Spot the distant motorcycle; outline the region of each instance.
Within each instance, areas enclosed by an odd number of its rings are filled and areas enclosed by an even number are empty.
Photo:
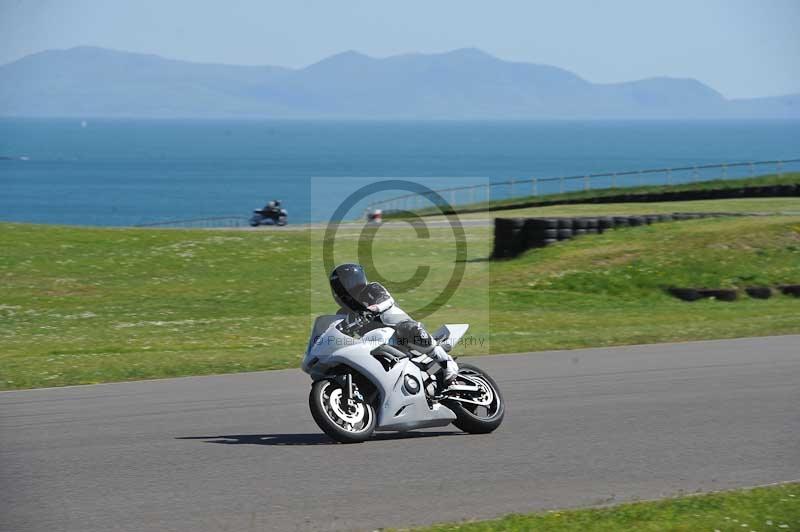
[[[262,225],[268,225],[285,226],[288,222],[288,214],[286,210],[281,208],[282,209],[276,209],[270,210],[262,209],[254,210],[249,222],[252,227],[256,227]]]

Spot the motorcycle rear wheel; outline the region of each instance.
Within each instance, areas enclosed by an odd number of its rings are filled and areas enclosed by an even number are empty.
[[[315,382],[312,386],[309,396],[309,406],[313,417],[320,429],[333,439],[341,443],[360,443],[370,438],[374,432],[376,424],[376,417],[374,409],[370,404],[363,402],[358,402],[349,411],[341,405],[342,388],[336,381],[327,379]]]
[[[459,364],[459,375],[465,374],[470,377],[483,381],[484,385],[491,391],[491,403],[483,406],[464,403],[454,400],[444,400],[443,403],[455,413],[457,418],[452,424],[464,432],[475,434],[491,433],[501,425],[505,412],[505,403],[495,381],[484,371],[470,364]],[[464,384],[473,384],[465,380]],[[456,377],[456,382],[460,378]]]

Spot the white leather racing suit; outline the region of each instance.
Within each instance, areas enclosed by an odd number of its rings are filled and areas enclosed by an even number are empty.
[[[405,342],[416,350],[431,357],[443,366],[445,383],[451,381],[458,374],[458,365],[442,346],[438,345],[436,341],[427,331],[422,324],[414,320],[396,304],[389,292],[380,283],[368,283],[361,298],[363,304],[373,316],[373,320],[360,327],[359,334],[362,335],[374,328],[386,326],[394,328],[397,332],[398,341]],[[358,319],[356,315],[348,309],[340,308],[336,313],[347,315],[346,320]]]

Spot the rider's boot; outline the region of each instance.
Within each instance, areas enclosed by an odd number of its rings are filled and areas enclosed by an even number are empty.
[[[430,356],[443,366],[443,380],[445,385],[449,385],[454,380],[458,373],[458,366],[452,357],[440,346],[436,346]]]

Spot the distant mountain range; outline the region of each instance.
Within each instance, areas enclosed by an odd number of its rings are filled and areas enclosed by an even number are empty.
[[[239,66],[185,62],[152,55],[116,51],[94,47],[79,47],[37,53],[0,67],[0,116],[65,117],[211,118],[472,119],[703,119],[726,118],[800,118],[800,94],[769,98],[729,100],[697,80],[661,77],[621,83],[593,84],[568,71],[552,66],[504,61],[472,47],[439,54],[409,54],[377,59],[353,51],[341,53],[300,69],[265,66]]]

